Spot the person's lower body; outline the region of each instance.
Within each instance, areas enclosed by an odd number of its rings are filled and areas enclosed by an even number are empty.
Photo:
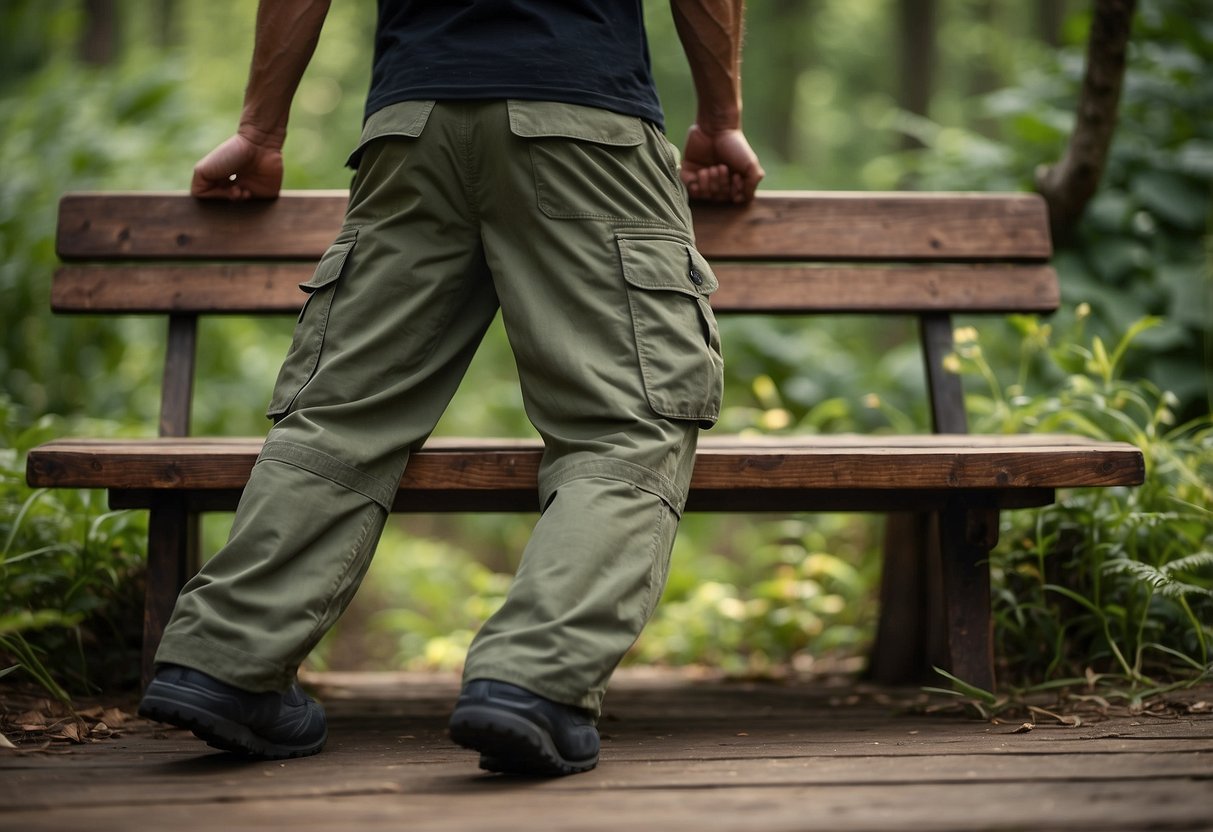
[[[452,717],[452,738],[482,753],[481,764],[493,770],[562,773],[590,768],[597,759],[596,721],[608,679],[658,603],[690,477],[698,429],[717,416],[721,387],[719,345],[707,299],[716,281],[694,245],[672,148],[649,124],[603,111],[538,102],[407,102],[369,119],[345,226],[305,287],[310,293],[269,409],[276,421],[246,487],[228,544],[185,586],[157,654],[158,668],[183,668],[241,692],[276,695],[316,730],[309,706],[292,693],[297,667],[350,600],[371,558],[411,450],[421,447],[450,399],[498,307],[517,362],[527,414],[544,440],[537,523],[506,601],[479,633],[467,656],[464,691]],[[192,699],[193,717],[175,719],[207,739],[202,706]],[[162,703],[147,710],[159,718],[173,715]],[[215,721],[236,719],[217,705]]]

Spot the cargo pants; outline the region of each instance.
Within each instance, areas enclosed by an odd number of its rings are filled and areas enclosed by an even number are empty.
[[[517,363],[527,415],[544,441],[537,507],[541,512],[504,605],[484,626],[470,648],[463,676],[512,682],[556,701],[598,712],[609,675],[647,622],[664,587],[673,539],[691,475],[698,431],[718,416],[722,383],[718,332],[707,299],[718,283],[696,248],[673,146],[648,122],[592,108],[545,102],[413,102],[392,105],[369,118],[356,157],[357,171],[343,228],[303,289],[309,294],[268,410],[273,424],[240,503],[229,541],[183,589],[155,660],[191,666],[249,691],[285,689],[310,650],[348,605],[369,563],[411,451],[421,447],[448,403],[498,308]]]

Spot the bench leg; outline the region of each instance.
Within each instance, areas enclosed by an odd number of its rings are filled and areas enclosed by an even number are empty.
[[[996,509],[974,508],[954,505],[940,514],[940,528],[944,600],[947,624],[948,670],[954,675],[969,684],[987,691],[994,691],[993,647],[989,555],[998,539],[999,514]]]
[[[880,615],[866,676],[879,684],[908,684],[938,680],[931,665],[947,664],[946,622],[944,617],[938,516],[934,513],[891,513],[886,519],[880,598]]]
[[[150,512],[149,523],[148,560],[146,578],[141,674],[144,687],[151,679],[153,660],[178,595],[193,567],[198,564],[199,516],[186,510],[184,500],[178,496],[165,496],[157,499]]]

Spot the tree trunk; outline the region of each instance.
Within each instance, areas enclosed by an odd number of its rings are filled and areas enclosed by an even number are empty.
[[[1118,106],[1124,78],[1127,47],[1137,0],[1094,0],[1094,11],[1088,45],[1086,67],[1078,104],[1075,128],[1064,156],[1056,165],[1039,168],[1036,173],[1036,187],[1048,203],[1054,239],[1063,239],[1071,233],[1096,189],[1102,176],[1116,123]]]
[[[811,63],[808,32],[811,27],[813,0],[769,0],[769,8],[765,3],[761,14],[749,14],[747,32],[747,50],[742,69],[744,78],[749,67],[751,80],[758,77],[781,80],[765,85],[761,98],[746,99],[746,116],[747,130],[760,137],[778,159],[785,162],[807,162],[806,151],[799,139],[797,103],[799,77]]]
[[[84,24],[79,43],[79,56],[84,63],[94,66],[103,66],[111,64],[116,60],[118,53],[118,19],[117,0],[84,0]]]
[[[976,55],[970,55],[967,90],[971,99],[977,100],[1001,88],[1005,82],[997,67],[991,50],[987,49]],[[980,0],[974,4],[974,21],[983,33],[996,31],[1000,22],[995,0]],[[988,115],[980,115],[980,109],[973,119],[973,129],[986,136],[997,136],[999,131],[998,121]]]
[[[1055,48],[1061,46],[1061,33],[1065,15],[1065,0],[1036,0],[1035,25],[1037,36],[1043,42]]]
[[[166,48],[178,45],[180,41],[180,32],[177,24],[178,10],[177,0],[157,0],[157,26],[156,37],[160,48]]]
[[[936,18],[936,0],[900,0],[898,22],[900,33],[898,104],[903,110],[922,116],[928,115],[934,83]],[[904,147],[918,147],[922,144],[914,137],[906,136],[902,139]]]

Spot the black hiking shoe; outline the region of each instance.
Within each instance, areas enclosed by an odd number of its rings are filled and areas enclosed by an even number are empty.
[[[454,743],[481,753],[479,766],[488,771],[513,774],[556,776],[588,771],[597,765],[600,745],[599,736],[591,716],[584,710],[552,701],[512,684],[489,680],[472,680],[463,689],[450,720],[450,735]]]
[[[141,716],[190,730],[212,747],[237,754],[266,759],[279,759],[312,755],[322,750],[328,735],[324,710],[295,683],[285,692],[253,693],[231,686],[203,672],[181,666],[161,665],[147,688],[138,709]]]

